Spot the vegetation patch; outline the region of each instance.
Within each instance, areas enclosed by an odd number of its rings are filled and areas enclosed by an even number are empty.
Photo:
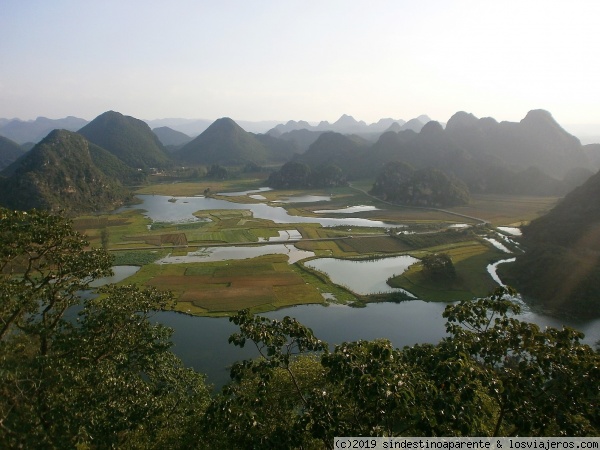
[[[292,305],[325,302],[318,288],[308,283],[301,272],[293,265],[288,265],[286,255],[268,255],[251,259],[188,264],[168,265],[149,264],[145,266],[136,274],[128,280],[155,287],[162,290],[171,290],[179,299],[176,309],[192,314],[205,315],[222,315],[233,314],[239,310],[248,308],[256,312],[266,311]]]
[[[152,263],[166,255],[165,252],[153,251],[118,251],[113,253],[114,258],[113,265],[120,265],[143,266]]]
[[[451,258],[457,275],[451,279],[442,277],[437,279],[431,276],[423,270],[423,266],[419,263],[413,264],[405,273],[387,280],[390,286],[404,289],[412,293],[418,298],[434,301],[448,302],[483,297],[493,290],[497,285],[487,271],[487,266],[506,255],[481,243],[473,241],[461,245],[438,247],[435,251],[447,253]]]
[[[509,195],[487,195],[475,194],[468,205],[450,208],[447,209],[455,212],[484,219],[496,226],[508,225],[517,226],[527,223],[535,218],[548,212],[558,201],[560,197],[544,197]]]

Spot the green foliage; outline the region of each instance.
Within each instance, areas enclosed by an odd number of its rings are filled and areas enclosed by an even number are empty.
[[[420,260],[426,273],[432,278],[439,279],[453,280],[456,276],[456,271],[451,258],[447,253],[436,253],[432,254],[426,255]]]
[[[408,205],[441,207],[461,205],[469,202],[470,195],[467,186],[461,181],[437,169],[428,168],[414,171],[410,165],[400,162],[391,162],[386,165],[378,176],[370,193],[383,197],[383,199]]]
[[[120,205],[132,195],[122,187],[120,181],[114,176],[125,173],[108,169],[106,173],[96,166],[93,155],[102,154],[80,135],[63,130],[55,130],[23,157],[7,168],[3,173],[8,178],[0,180],[0,203],[8,208],[25,210],[34,208],[52,210],[63,210],[71,212],[84,212],[102,210],[111,210]]]
[[[226,168],[218,164],[213,164],[209,169],[206,175],[207,179],[208,178],[219,180],[225,180],[228,176],[228,172]]]
[[[142,266],[150,264],[164,256],[163,253],[156,251],[123,251],[121,252],[114,252],[114,265],[119,265]]]
[[[253,135],[245,131],[230,118],[222,118],[217,120],[212,124],[200,135],[173,153],[174,157],[187,165],[203,164],[207,165],[218,164],[226,166],[239,166],[250,162],[258,164],[268,162],[270,155],[269,150]]]
[[[311,170],[309,166],[303,163],[292,161],[283,165],[279,171],[271,174],[268,180],[267,184],[273,187],[282,189],[303,188],[310,185],[311,175]]]
[[[517,256],[516,262],[501,268],[501,273],[522,292],[547,308],[572,314],[590,316],[600,316],[600,266],[598,255],[600,248],[600,208],[597,200],[600,195],[600,175],[596,174],[581,186],[570,193],[547,214],[533,221],[523,231],[522,243],[528,250],[523,254]]]
[[[118,180],[125,185],[131,185],[142,184],[147,181],[147,176],[146,172],[134,169],[128,166],[111,153],[96,145],[89,144],[90,155],[95,166],[97,166],[105,175],[111,179]]]
[[[99,116],[78,131],[82,135],[91,142],[110,152],[130,167],[136,169],[162,168],[171,166],[170,157],[156,136],[145,122],[113,111],[108,111]]]
[[[461,302],[447,307],[444,314],[448,336],[436,345],[429,344],[395,349],[387,340],[363,341],[339,344],[332,352],[307,329],[289,317],[279,321],[249,316],[246,310],[230,320],[240,326],[240,332],[229,339],[241,347],[249,340],[254,342],[261,353],[261,358],[236,365],[232,371],[232,381],[214,401],[209,410],[206,424],[210,433],[220,430],[221,446],[274,448],[278,446],[301,448],[322,446],[330,447],[334,436],[350,435],[365,436],[587,436],[600,434],[600,416],[597,409],[600,391],[596,381],[600,375],[600,354],[580,342],[582,334],[568,328],[540,330],[536,325],[517,320],[511,315],[519,311],[519,306],[507,298],[515,293],[502,287],[487,298]],[[303,352],[313,355],[307,362],[297,356]]]
[[[249,341],[253,342],[261,355],[260,359],[243,361],[234,365],[231,370],[231,377],[237,381],[224,389],[222,395],[214,400],[207,413],[207,429],[218,430],[224,446],[271,448],[292,448],[303,446],[313,439],[302,430],[298,421],[299,412],[308,406],[310,400],[306,397],[316,384],[322,383],[318,374],[321,370],[314,360],[296,360],[294,356],[309,352],[326,351],[326,343],[315,338],[312,332],[292,318],[286,317],[281,321],[250,315],[246,309],[229,320],[240,327],[240,332],[230,336],[229,342],[242,348]]]
[[[34,210],[26,213],[0,210],[0,373],[0,445],[4,448],[72,448],[77,446],[159,448],[178,446],[185,449],[198,442],[194,418],[203,411],[208,401],[208,393],[202,376],[182,367],[181,363],[170,351],[171,330],[150,320],[154,312],[171,307],[173,302],[170,294],[153,290],[142,291],[132,286],[103,288],[100,296],[82,301],[79,295],[93,280],[111,273],[111,257],[103,250],[86,251],[88,244],[83,237],[73,230],[70,222],[62,217]],[[73,318],[74,308],[81,308],[77,318]]]
[[[268,180],[267,184],[276,188],[285,189],[334,187],[345,185],[346,181],[342,171],[338,166],[331,164],[320,168],[314,171],[307,165],[300,162],[292,161],[283,165],[280,170],[271,174]]]

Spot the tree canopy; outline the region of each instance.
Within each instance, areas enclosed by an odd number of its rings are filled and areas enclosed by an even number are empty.
[[[191,419],[202,411],[209,399],[203,376],[185,368],[170,350],[171,330],[150,320],[154,312],[167,308],[173,302],[169,293],[141,289],[132,286],[103,288],[96,297],[82,299],[81,294],[93,280],[111,273],[111,258],[104,250],[87,250],[88,242],[73,229],[65,218],[38,211],[20,212],[0,210],[0,368],[0,445],[4,448],[72,448],[77,446],[166,448],[197,441]]]
[[[171,293],[131,286],[105,286],[92,295],[82,296],[92,281],[111,272],[111,257],[103,250],[90,250],[84,237],[75,232],[66,218],[38,211],[16,212],[0,209],[0,445],[4,448],[330,448],[335,436],[600,436],[600,353],[582,342],[583,334],[570,328],[541,330],[537,325],[516,319],[520,306],[511,299],[515,291],[502,287],[486,298],[451,304],[445,310],[447,336],[436,344],[418,344],[398,350],[386,339],[328,344],[295,319],[273,320],[242,311],[230,319],[241,330],[230,337],[232,345],[255,345],[261,357],[236,363],[231,369],[231,382],[211,398],[202,375],[185,367],[171,351],[171,330],[153,321],[155,312],[171,308]]]

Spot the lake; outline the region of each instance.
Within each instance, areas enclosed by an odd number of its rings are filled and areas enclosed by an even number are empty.
[[[292,316],[313,330],[316,336],[332,346],[346,341],[369,340],[380,338],[388,339],[397,347],[409,346],[418,343],[436,343],[445,336],[445,321],[442,316],[447,303],[422,301],[416,299],[398,303],[373,303],[361,308],[333,304],[329,306],[315,305],[301,305],[261,314],[272,319],[281,319],[286,316]],[[189,366],[207,375],[208,382],[219,388],[229,380],[228,367],[237,361],[259,355],[251,343],[242,350],[228,343],[229,336],[240,330],[226,318],[197,317],[175,312],[158,312],[155,317],[157,321],[174,329],[173,340],[174,344],[173,351]],[[519,301],[523,311],[519,318],[537,324],[543,328],[547,326],[559,328],[566,324],[587,334],[584,342],[592,345],[600,339],[600,319],[589,321],[571,318],[561,319],[530,310],[523,302]],[[120,281],[135,273],[140,268],[132,266],[115,266],[115,276],[95,281],[94,285]],[[355,267],[369,271],[398,257],[372,261],[354,261]],[[385,284],[386,274],[377,275],[376,271],[370,276]],[[411,261],[400,260],[398,264],[407,264]],[[495,266],[489,270],[495,274]],[[334,258],[321,258],[325,260]]]
[[[116,212],[135,209],[142,209],[147,217],[156,222],[166,222],[173,223],[199,221],[192,213],[202,210],[250,210],[255,218],[271,220],[276,223],[317,223],[323,226],[352,226],[375,227],[386,227],[405,226],[361,218],[339,218],[291,216],[283,207],[270,205],[265,203],[241,204],[224,200],[207,197],[176,197],[156,195],[137,195],[141,203],[120,208]]]
[[[268,318],[280,319],[287,315],[294,317],[313,330],[316,336],[332,345],[346,341],[369,340],[380,338],[387,338],[397,347],[422,343],[436,343],[445,336],[445,321],[441,316],[447,304],[415,300],[396,303],[380,303],[368,304],[364,309],[340,305],[301,305],[264,314]],[[228,381],[228,367],[236,361],[257,356],[257,350],[250,343],[242,350],[228,343],[228,337],[239,330],[225,318],[196,317],[174,312],[161,312],[156,315],[156,320],[174,329],[174,352],[189,366],[207,375],[207,381],[219,387]],[[197,220],[192,213],[204,209],[250,209],[257,218],[269,219],[279,223],[319,223],[324,226],[391,226],[382,222],[359,218],[317,218],[290,216],[284,208],[261,204],[239,204],[222,200],[202,197],[177,197],[175,201],[168,201],[173,197],[144,195],[139,196],[143,203],[129,208],[144,209],[148,217],[155,221],[166,222],[192,221]],[[306,264],[328,273],[336,283],[350,287],[358,292],[384,292],[392,289],[384,282],[388,277],[400,273],[416,259],[406,256],[367,261],[343,261],[330,258],[318,258]],[[586,334],[585,342],[593,345],[600,337],[600,320],[559,319],[540,312],[532,311],[525,307],[520,318],[537,324],[542,327],[550,326],[559,328],[565,325],[578,329]],[[199,258],[234,259],[252,257],[266,250],[261,247],[222,247],[209,251],[201,251],[195,256]],[[283,247],[279,251],[288,253],[301,252],[291,245],[282,243],[269,247]],[[489,269],[499,283],[493,264]],[[124,272],[133,273],[135,268],[124,268]],[[184,262],[172,260],[164,260],[164,262]],[[300,259],[307,255],[297,254]]]
[[[333,258],[320,258],[307,261],[304,265],[325,273],[336,284],[346,287],[356,293],[362,295],[395,292],[407,292],[401,289],[391,287],[385,282],[389,278],[401,274],[411,265],[417,262],[417,259],[406,255],[401,256],[389,257],[375,260],[345,260]]]

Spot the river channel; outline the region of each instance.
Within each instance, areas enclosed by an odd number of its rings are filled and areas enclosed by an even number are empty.
[[[297,318],[302,323],[311,328],[317,337],[333,345],[346,341],[369,340],[380,338],[387,338],[397,347],[422,343],[435,343],[445,336],[445,322],[442,316],[446,304],[415,299],[398,303],[373,303],[361,308],[333,304],[329,306],[315,305],[301,305],[264,314],[268,318],[280,319],[287,315]],[[257,355],[257,351],[250,344],[241,349],[228,344],[228,336],[239,330],[225,318],[196,317],[174,312],[163,312],[156,315],[156,320],[174,329],[173,340],[175,353],[183,360],[184,364],[206,374],[208,382],[218,387],[228,382],[228,369],[234,362]],[[261,203],[251,204],[239,204],[218,199],[199,197],[180,197],[174,198],[155,195],[139,195],[142,205],[135,205],[135,209],[144,209],[146,215],[154,221],[165,222],[181,222],[197,220],[192,213],[205,209],[250,209],[257,218],[269,219],[279,223],[319,223],[324,226],[344,225],[349,226],[389,227],[394,225],[362,218],[338,218],[290,216],[284,208]],[[329,274],[336,283],[351,287],[361,293],[386,291],[385,279],[394,274],[398,274],[410,264],[411,257],[401,257],[402,260],[394,261],[390,258],[380,260],[353,262],[324,258],[312,261],[313,266]],[[600,339],[600,319],[594,320],[559,319],[540,312],[534,312],[525,307],[520,318],[537,324],[542,328],[548,326],[557,327],[570,326],[586,333],[585,343],[593,344]],[[116,280],[130,275],[135,269],[124,267],[115,268]],[[236,247],[229,247],[226,251],[228,259],[239,259],[249,256],[236,252]],[[289,247],[282,245],[282,251],[289,252]],[[362,282],[358,274],[366,274]]]

